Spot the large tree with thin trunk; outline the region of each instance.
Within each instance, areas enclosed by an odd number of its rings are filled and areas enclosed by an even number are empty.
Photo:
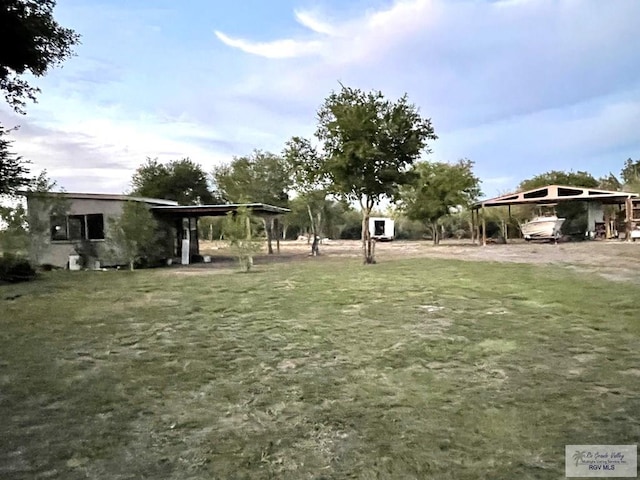
[[[39,89],[30,85],[24,77],[30,75],[37,77],[43,76],[50,68],[59,64],[73,54],[72,48],[79,43],[79,35],[72,30],[58,25],[53,16],[53,10],[56,4],[56,0],[1,0],[0,5],[0,88],[10,106],[22,114],[27,100],[35,101]]]
[[[146,250],[148,251],[154,240],[158,226],[157,222],[148,208],[144,203],[136,201],[129,201],[124,204],[121,215],[115,218],[109,218],[110,227],[107,242],[110,248],[117,257],[123,257],[127,260],[130,270],[134,270],[136,261],[144,259]]]
[[[359,204],[362,212],[362,238],[364,263],[375,263],[373,244],[368,225],[372,209],[384,198],[395,199],[398,194],[400,186],[409,183],[414,177],[411,167],[422,154],[430,152],[428,142],[437,138],[430,119],[423,118],[415,105],[410,104],[406,95],[394,102],[387,99],[378,90],[366,93],[358,89],[341,86],[341,90],[330,94],[325,100],[318,113],[318,124],[316,135],[322,146],[324,160],[321,171],[328,176],[329,191]]]
[[[480,196],[479,179],[473,174],[473,161],[463,159],[454,164],[435,162],[418,162],[413,169],[415,176],[412,182],[402,187],[401,198],[403,210],[409,219],[421,221],[431,230],[434,245],[438,244],[440,239],[438,221],[444,217],[458,211],[459,207],[468,208]]]
[[[304,204],[308,216],[312,239],[310,255],[316,256],[320,253],[319,248],[319,238],[322,220],[322,210],[327,199],[328,189],[328,177],[324,168],[325,160],[315,147],[314,148],[309,140],[299,137],[293,137],[286,144],[283,154],[292,182],[291,188],[296,192],[298,200]]]
[[[286,207],[288,203],[288,191],[291,183],[290,174],[282,156],[257,150],[250,155],[236,158],[229,164],[217,166],[213,172],[213,180],[217,190],[225,201],[231,203],[263,203],[282,207]],[[272,241],[274,230],[274,218],[263,218],[264,224],[267,235],[269,255],[273,253]],[[279,235],[276,234],[277,244],[279,249]]]

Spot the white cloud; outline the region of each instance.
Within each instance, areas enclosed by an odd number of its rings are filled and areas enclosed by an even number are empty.
[[[365,13],[362,17],[341,22],[334,25],[320,19],[315,12],[298,10],[294,12],[296,21],[316,34],[315,39],[297,38],[278,39],[268,42],[254,42],[250,40],[234,38],[220,31],[215,31],[215,35],[225,44],[251,54],[268,58],[287,58],[302,57],[321,54],[331,63],[353,60],[375,54],[380,54],[382,49],[386,49],[433,23],[437,9],[436,0],[404,0],[395,2],[390,8]]]
[[[241,39],[232,38],[221,32],[215,30],[215,34],[219,40],[229,46],[237,48],[247,53],[273,59],[279,59],[290,58],[320,53],[322,46],[321,41],[301,41],[290,39],[286,39],[269,42],[252,42]]]
[[[302,25],[317,33],[332,36],[338,35],[339,31],[333,26],[328,23],[316,18],[312,12],[304,11],[295,11],[295,16],[297,21]]]

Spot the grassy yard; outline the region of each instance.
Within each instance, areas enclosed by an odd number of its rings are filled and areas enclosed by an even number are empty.
[[[212,269],[185,275],[178,269],[131,272],[54,272],[33,283],[0,287],[0,478],[123,479],[342,479],[564,479],[564,444],[633,444],[640,435],[640,287],[550,267],[427,259],[395,260],[364,268],[356,259],[323,259],[261,266],[251,275]]]

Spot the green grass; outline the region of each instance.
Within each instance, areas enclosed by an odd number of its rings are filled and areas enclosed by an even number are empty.
[[[309,261],[261,266],[253,274],[224,273],[184,276],[177,270],[126,272],[54,272],[33,283],[0,287],[0,361],[0,478],[123,479],[135,478],[208,479],[336,479],[340,478],[447,479],[564,479],[564,444],[633,444],[640,436],[640,287],[548,267],[420,259],[389,261],[366,267],[351,259]]]

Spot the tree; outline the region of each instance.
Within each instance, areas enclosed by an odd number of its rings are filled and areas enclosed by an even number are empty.
[[[40,265],[43,253],[49,247],[51,232],[51,217],[66,217],[70,208],[70,202],[64,196],[58,195],[54,191],[57,187],[57,183],[49,178],[46,170],[43,170],[33,181],[27,188],[30,197],[27,212],[27,219],[30,255],[32,262],[36,265]]]
[[[8,206],[0,206],[0,221],[4,224],[2,230],[0,230],[0,252],[22,255],[27,251],[29,242],[29,234],[27,218],[27,212],[22,204],[18,204],[12,207]]]
[[[327,176],[329,192],[339,195],[359,204],[362,212],[362,238],[364,263],[375,263],[373,244],[368,225],[371,212],[382,198],[396,198],[400,186],[410,182],[413,177],[410,168],[423,152],[429,153],[428,141],[437,139],[430,119],[422,118],[417,108],[409,103],[406,95],[394,102],[385,99],[382,93],[377,91],[365,93],[360,90],[343,86],[339,92],[332,92],[325,100],[318,113],[318,126],[315,134],[321,143],[323,152],[322,173]]]
[[[27,99],[35,101],[39,89],[31,86],[21,76],[29,74],[40,78],[52,67],[59,64],[73,54],[72,47],[78,44],[80,37],[73,30],[60,26],[53,17],[53,10],[56,4],[56,0],[3,0],[0,6],[0,64],[0,87],[4,92],[6,100],[12,108],[18,112],[23,113]]]
[[[134,270],[135,263],[144,257],[155,237],[158,225],[152,214],[144,203],[136,201],[127,201],[123,207],[120,217],[109,219],[110,226],[109,230],[108,241],[112,250],[116,256],[124,256],[129,264],[130,270]]]
[[[467,208],[480,196],[479,179],[473,174],[473,161],[463,159],[454,164],[443,163],[421,162],[416,164],[413,169],[415,175],[413,182],[401,188],[401,202],[403,211],[409,219],[423,222],[431,230],[434,245],[438,244],[440,240],[438,221],[444,217],[458,211],[460,207]]]
[[[240,157],[235,157],[230,164],[217,166],[214,170],[213,175],[215,186],[225,201],[231,203],[263,203],[282,207],[286,207],[288,203],[288,192],[291,182],[289,172],[282,157],[273,153],[256,150],[251,155]],[[268,244],[268,253],[273,254],[272,242],[274,225],[272,218],[263,218]],[[277,235],[278,243],[279,249],[279,235]]]
[[[245,207],[239,207],[236,212],[229,212],[225,218],[223,228],[224,236],[229,242],[232,251],[238,261],[242,271],[247,272],[253,267],[253,257],[261,248],[261,243],[253,240],[251,228],[251,213],[249,209]]]
[[[158,198],[177,201],[180,205],[188,205],[218,203],[219,199],[212,192],[207,175],[199,165],[187,158],[171,161],[164,164],[155,159],[147,158],[146,162],[139,167],[134,174],[131,182],[133,189],[132,194],[144,197]]]
[[[624,184],[625,190],[633,192],[640,193],[640,159],[634,161],[629,157],[625,162],[621,174],[621,178]]]
[[[7,130],[0,124],[0,195],[13,195],[19,189],[28,185],[31,180],[28,176],[29,171],[26,166],[27,162],[17,155],[10,151],[12,141],[5,138],[11,130]]]
[[[519,191],[524,191],[555,184],[560,185],[572,186],[590,188],[598,188],[599,182],[589,173],[584,171],[568,172],[554,170],[537,175],[529,179],[522,181],[519,186]]]
[[[293,190],[298,194],[297,200],[303,204],[308,216],[310,231],[312,238],[310,255],[315,256],[319,255],[319,240],[321,217],[319,209],[323,206],[327,196],[328,181],[329,179],[323,167],[326,159],[322,158],[321,154],[312,146],[310,140],[299,137],[294,137],[286,143],[283,155],[287,164],[286,170],[291,174]]]
[[[598,181],[598,188],[613,191],[617,191],[621,190],[623,186],[616,176],[610,172],[607,176],[601,177]]]

